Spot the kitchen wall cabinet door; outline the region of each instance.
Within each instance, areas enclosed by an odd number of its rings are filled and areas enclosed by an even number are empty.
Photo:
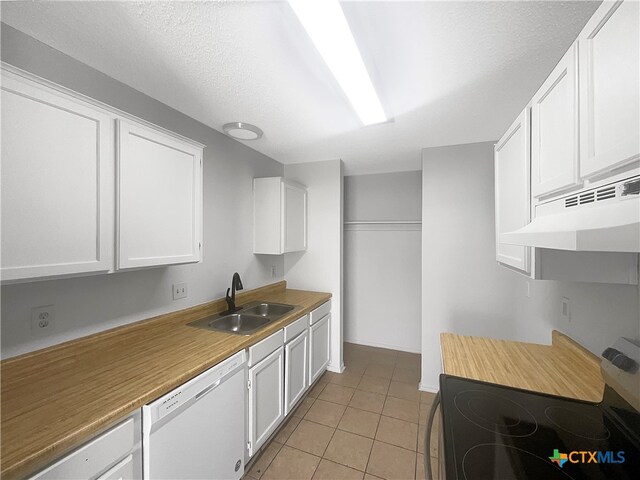
[[[309,357],[309,335],[307,329],[304,332],[285,345],[285,416],[289,414],[297,403],[305,393],[309,385],[309,371],[308,367]]]
[[[254,254],[280,254],[306,250],[307,244],[307,192],[304,186],[280,177],[254,178]]]
[[[578,37],[580,64],[580,85],[581,121],[580,126],[581,148],[581,172],[584,177],[595,176],[640,159],[640,77],[638,73],[640,69],[640,2],[627,0],[622,2],[604,1]]]
[[[3,70],[1,100],[2,148],[1,220],[2,234],[2,279],[6,281],[111,270],[113,262],[113,193],[114,187],[113,134],[113,119],[108,113],[84,101],[10,72]]]
[[[568,190],[581,184],[579,177],[579,111],[577,65],[578,60],[577,44],[574,44],[563,57],[533,98],[531,104],[531,181],[532,195],[536,198]]]
[[[282,182],[282,191],[284,207],[283,208],[283,253],[307,250],[307,227],[306,223],[307,197],[307,191],[303,187],[287,182]]]
[[[310,330],[310,348],[309,371],[309,384],[312,384],[326,369],[329,362],[330,346],[330,322],[331,314],[328,314],[317,322],[311,325]]]
[[[526,107],[495,146],[495,193],[496,257],[499,262],[525,273],[530,274],[530,247],[520,246],[500,243],[500,234],[518,229],[530,223],[530,140],[529,107]]]
[[[248,453],[250,458],[260,448],[279,425],[284,417],[284,349],[282,346],[254,366],[249,369],[249,413],[248,417],[249,431]]]
[[[202,220],[202,149],[165,133],[127,121],[119,121],[118,140],[118,227],[117,263],[118,269],[197,262],[201,260]]]

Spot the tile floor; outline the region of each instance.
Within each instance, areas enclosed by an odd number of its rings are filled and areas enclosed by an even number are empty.
[[[417,390],[420,377],[420,355],[409,353],[344,343],[345,372],[341,374],[326,372],[311,390],[252,466],[244,478],[250,480],[285,479],[305,480],[376,479],[424,479],[423,459],[424,451],[423,443],[426,420],[434,395]],[[429,453],[434,469],[437,462],[437,426],[434,425],[432,447]]]

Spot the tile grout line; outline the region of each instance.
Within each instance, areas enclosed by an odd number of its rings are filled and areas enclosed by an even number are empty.
[[[393,446],[411,452],[411,450],[395,445],[375,439],[379,428],[380,418],[376,427],[376,431],[373,438],[366,437],[366,436],[340,429],[339,425],[346,412],[346,408],[351,408],[365,412],[387,417],[396,420],[402,421],[413,424],[413,422],[409,422],[405,420],[387,415],[383,415],[382,412],[374,412],[349,405],[356,390],[366,393],[381,395],[384,395],[376,392],[369,392],[365,390],[361,390],[357,388],[366,372],[367,367],[372,364],[381,365],[386,365],[374,362],[372,362],[365,365],[363,373],[353,375],[359,377],[358,381],[355,387],[352,387],[327,380],[324,387],[320,391],[316,397],[310,397],[308,393],[304,397],[313,399],[313,403],[319,400],[335,405],[339,405],[344,408],[335,428],[306,418],[306,415],[313,406],[312,404],[302,417],[296,417],[299,418],[298,424],[281,446],[278,452],[264,470],[263,475],[271,465],[284,446],[286,446],[295,450],[320,458],[320,462],[324,459],[345,467],[367,474],[367,470],[373,448],[373,443],[377,441],[383,444]],[[325,457],[328,447],[338,430],[364,438],[368,439],[372,441],[372,447],[369,453],[366,466],[363,472],[349,465],[345,465],[339,462],[336,462]],[[333,432],[331,437],[321,456],[315,455],[298,448],[291,445],[287,444],[288,440],[298,427],[302,420],[329,428],[333,428]],[[322,393],[328,384],[336,385],[353,390],[351,397],[346,405],[328,400],[319,398]],[[396,397],[389,395],[388,391],[393,380],[393,375],[397,368],[402,368],[397,365],[398,354],[396,353],[393,364],[393,368],[391,376],[389,379],[382,377],[373,376],[371,377],[389,381],[389,386],[384,396],[383,405],[383,411],[388,397],[395,398],[400,400],[411,401],[400,397]],[[319,461],[315,468],[311,478],[315,475],[320,463]],[[418,407],[418,416],[419,414],[420,402],[420,398],[419,396]],[[415,453],[417,462],[417,446],[414,452]],[[414,464],[414,476],[415,472],[416,464]],[[275,438],[270,441],[275,443]],[[248,477],[253,478],[248,473],[247,474]],[[420,426],[418,419],[418,430]],[[401,383],[408,383],[406,382],[398,382]],[[317,383],[314,387],[317,387]]]

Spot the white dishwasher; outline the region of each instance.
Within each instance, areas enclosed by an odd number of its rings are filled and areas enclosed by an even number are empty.
[[[145,479],[195,479],[236,480],[244,474],[246,361],[245,351],[241,351],[201,374],[166,395],[143,407],[143,475]]]

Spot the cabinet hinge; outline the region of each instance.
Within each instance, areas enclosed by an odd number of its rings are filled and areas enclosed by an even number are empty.
[[[251,380],[247,380],[247,389],[251,389]]]
[[[202,246],[201,242],[199,242],[199,250],[201,250]]]
[[[251,451],[251,443],[249,440],[247,443],[247,449],[250,453]]]

